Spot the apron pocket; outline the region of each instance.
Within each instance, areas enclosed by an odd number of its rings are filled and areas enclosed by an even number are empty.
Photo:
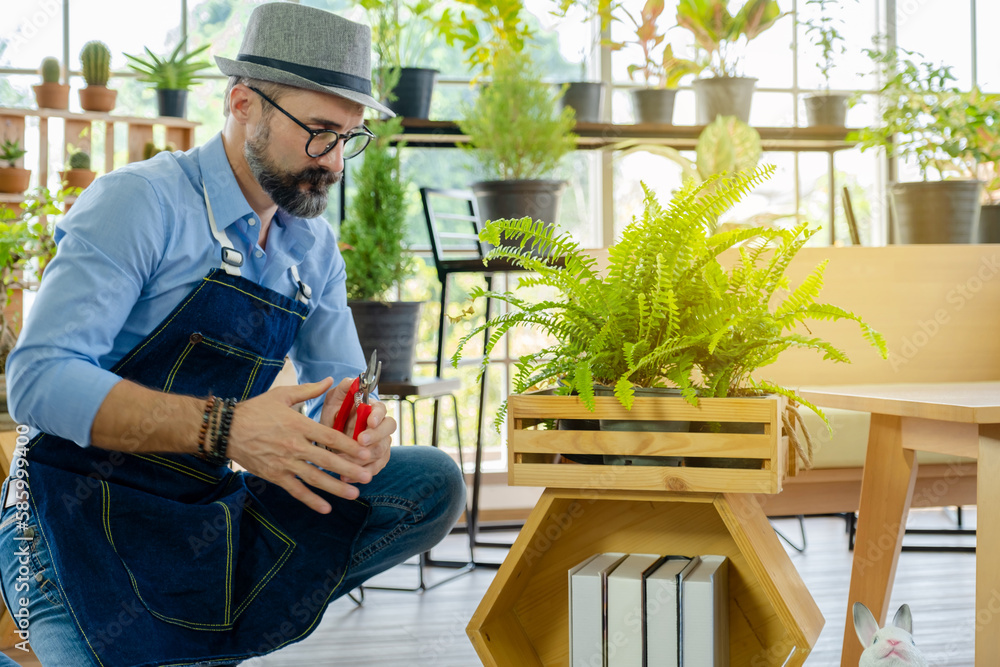
[[[167,392],[201,395],[207,391],[215,393],[210,384],[216,368],[223,367],[227,369],[227,384],[231,387],[240,387],[243,394],[232,396],[242,401],[266,390],[284,364],[284,359],[273,359],[261,356],[243,348],[208,336],[198,332],[193,332],[166,376],[162,389]]]
[[[155,616],[164,621],[197,630],[227,630],[282,567],[294,548],[294,543],[274,522],[242,484],[236,485],[217,501],[200,504],[185,504],[129,488],[102,483],[106,536],[127,572],[134,591],[141,603]]]

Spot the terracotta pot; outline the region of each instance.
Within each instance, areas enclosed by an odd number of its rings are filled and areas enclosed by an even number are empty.
[[[79,91],[79,95],[81,108],[87,111],[108,112],[114,108],[118,91],[110,89],[104,86],[89,85]]]
[[[68,187],[78,187],[83,189],[89,186],[97,176],[95,171],[83,169],[71,169],[64,171],[60,171],[60,179],[67,182]]]
[[[20,194],[28,190],[31,171],[26,169],[15,167],[0,167],[0,192]]]
[[[68,85],[55,83],[45,83],[32,86],[35,94],[37,106],[41,108],[64,110],[68,109],[68,100],[70,87]]]

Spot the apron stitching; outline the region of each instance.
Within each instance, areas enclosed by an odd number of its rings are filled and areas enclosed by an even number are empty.
[[[232,564],[232,519],[229,508],[223,502],[218,501],[225,513],[226,519],[226,540],[227,556],[225,586],[225,621],[227,625],[232,623],[231,612],[231,604],[233,592],[232,587],[232,579],[233,571]]]
[[[162,391],[169,392],[176,374],[183,363],[186,357],[194,347],[194,343],[189,340],[189,341],[175,363],[173,367],[168,375],[167,380]]]
[[[213,483],[220,481],[218,478],[208,475],[193,467],[187,466],[182,463],[169,460],[156,455],[149,455],[133,454],[135,457],[166,467],[204,482]]]
[[[240,400],[246,400],[250,392],[257,374],[258,369],[260,368],[261,362],[259,357],[249,375],[248,380],[246,384],[244,392]]]
[[[283,366],[284,360],[278,360],[272,359],[246,351],[240,348],[216,341],[206,336],[200,341],[204,344],[221,350],[229,354],[242,357],[249,360],[256,360],[260,363],[275,366]]]
[[[108,540],[129,577],[132,583],[133,592],[150,614],[157,618],[185,627],[198,630],[215,630],[219,631],[231,629],[232,623],[201,623],[174,618],[156,611],[149,607],[138,588],[137,582],[131,570],[118,552],[114,542],[110,527],[110,491],[107,482],[101,482],[103,493],[103,515],[106,534]]]
[[[202,280],[216,283],[240,292],[250,297],[266,303],[271,306],[277,308],[290,314],[296,315],[302,319],[306,319],[305,315],[299,313],[270,302],[267,300],[229,284],[207,277]]]
[[[273,577],[284,564],[290,555],[295,546],[293,541],[292,541],[280,531],[275,528],[262,516],[250,507],[250,505],[245,505],[244,510],[254,518],[269,529],[280,539],[286,543],[288,547],[275,562],[272,567],[247,594],[247,598],[238,606],[235,612],[235,617],[239,617],[258,595],[260,591]]]
[[[166,322],[161,323],[156,332],[150,336],[147,340],[124,359],[117,363],[114,368],[119,370],[123,367],[144,348],[163,332],[167,327],[189,304],[200,291],[204,287],[204,283],[199,285],[177,310]]]

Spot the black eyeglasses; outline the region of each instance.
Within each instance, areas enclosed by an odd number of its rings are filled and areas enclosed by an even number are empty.
[[[358,130],[343,134],[330,130],[315,130],[311,129],[293,116],[256,88],[247,86],[298,125],[310,134],[305,147],[306,154],[312,158],[318,158],[333,150],[340,141],[344,141],[343,159],[349,159],[361,154],[374,137],[373,133],[367,128],[363,127]],[[310,149],[314,145],[322,148],[316,151]]]

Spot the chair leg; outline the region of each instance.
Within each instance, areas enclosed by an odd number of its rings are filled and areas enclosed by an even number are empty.
[[[791,548],[800,553],[804,552],[807,546],[807,542],[803,515],[797,515],[796,517],[798,521],[801,539],[801,546],[794,544],[787,536],[777,529],[774,528],[776,534],[791,547]]]

